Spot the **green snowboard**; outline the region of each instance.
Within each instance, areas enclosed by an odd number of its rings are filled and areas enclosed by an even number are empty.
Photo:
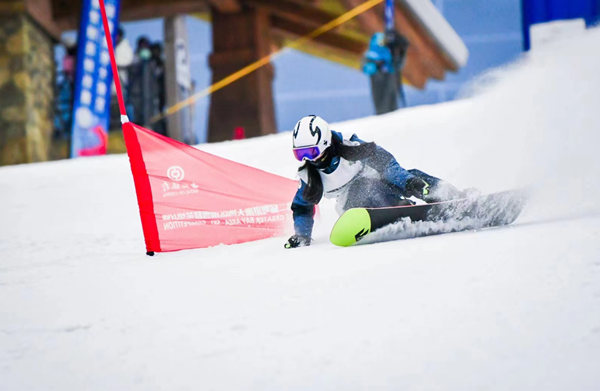
[[[343,213],[334,225],[330,235],[330,241],[334,244],[340,246],[351,246],[372,232],[382,227],[395,223],[404,219],[410,219],[410,222],[427,221],[445,221],[454,220],[464,222],[454,229],[437,232],[429,230],[428,234],[452,232],[460,230],[473,229],[510,224],[519,216],[527,198],[524,190],[511,190],[470,198],[466,198],[428,204],[375,208],[352,208]]]

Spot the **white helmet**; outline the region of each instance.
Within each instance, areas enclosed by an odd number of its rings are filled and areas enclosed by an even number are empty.
[[[307,160],[313,161],[322,156],[324,152],[331,144],[332,135],[327,122],[320,117],[315,115],[310,115],[300,119],[294,127],[293,136],[293,151],[296,159],[300,161]]]

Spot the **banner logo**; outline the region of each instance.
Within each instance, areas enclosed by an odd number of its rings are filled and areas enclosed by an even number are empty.
[[[183,180],[185,174],[183,169],[179,166],[172,166],[167,169],[167,176],[172,180],[178,182]]]

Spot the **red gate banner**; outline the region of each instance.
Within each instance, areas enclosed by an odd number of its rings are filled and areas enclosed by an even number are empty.
[[[276,175],[207,153],[127,121],[122,126],[135,184],[146,245],[148,252],[161,252],[251,241],[279,235],[292,226],[290,205],[297,188],[297,181]]]
[[[290,204],[297,188],[298,182],[207,153],[129,122],[122,93],[104,0],[98,0],[119,104],[123,133],[132,170],[148,254],[194,248],[208,247],[220,244],[234,244],[280,235],[291,223]]]

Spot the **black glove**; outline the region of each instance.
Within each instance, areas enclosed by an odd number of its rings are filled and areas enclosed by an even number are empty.
[[[298,247],[309,246],[311,242],[311,238],[309,237],[298,235],[294,234],[296,235],[292,235],[284,245],[285,248],[294,248]]]
[[[429,194],[429,189],[430,185],[423,180],[417,177],[413,177],[406,181],[405,190],[406,196],[411,197],[409,196],[414,196],[421,199]]]

